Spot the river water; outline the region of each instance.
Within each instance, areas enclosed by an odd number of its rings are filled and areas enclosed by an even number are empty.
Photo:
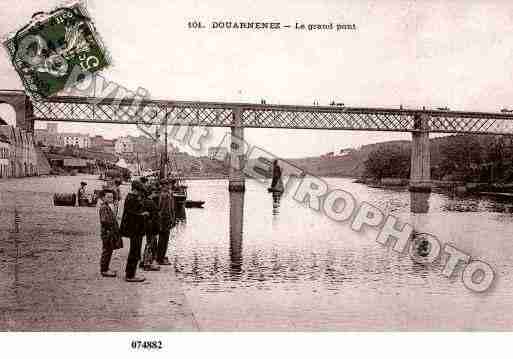
[[[337,223],[286,195],[277,204],[261,183],[247,180],[245,195],[227,193],[227,181],[206,181],[190,182],[190,198],[206,200],[205,209],[189,210],[186,224],[177,228],[176,239],[171,250],[176,271],[186,285],[187,294],[201,327],[212,329],[291,330],[446,330],[513,329],[512,265],[513,251],[513,203],[500,202],[490,198],[455,197],[434,192],[427,198],[415,198],[406,190],[384,190],[353,183],[351,179],[333,178],[326,180],[331,188],[338,188],[350,192],[358,202],[366,201],[414,226],[416,230],[433,234],[443,243],[449,243],[474,257],[489,263],[496,271],[496,282],[488,292],[479,294],[467,290],[460,280],[462,268],[458,267],[456,273],[449,279],[441,274],[441,264],[436,262],[430,267],[416,263],[407,255],[400,255],[375,241],[376,232],[354,233],[348,223]],[[232,222],[230,227],[230,203],[232,212]]]
[[[352,231],[348,223],[338,223],[294,200],[291,195],[284,195],[277,203],[262,184],[247,179],[245,194],[229,194],[226,180],[189,181],[189,198],[206,201],[205,209],[187,209],[187,219],[175,228],[168,254],[200,328],[204,330],[513,330],[513,266],[513,203],[478,197],[452,197],[447,194],[433,193],[427,198],[416,199],[413,207],[427,213],[411,213],[412,197],[408,191],[377,189],[354,183],[350,179],[332,178],[326,180],[330,186],[350,192],[359,202],[366,201],[412,225],[417,229],[437,236],[441,243],[449,243],[472,256],[488,263],[494,268],[496,275],[494,286],[485,293],[472,293],[460,282],[461,268],[449,279],[442,275],[439,262],[430,267],[415,263],[407,254],[401,255],[375,241],[375,232],[370,230],[359,233]],[[11,226],[5,221],[12,221],[15,204],[26,222],[31,213],[45,211],[45,206],[50,206],[53,192],[73,192],[79,181],[77,177],[13,179],[0,183],[1,228],[3,233]],[[99,188],[102,183],[88,178],[90,189]],[[61,228],[66,218],[58,218]],[[96,228],[84,229],[93,233]]]

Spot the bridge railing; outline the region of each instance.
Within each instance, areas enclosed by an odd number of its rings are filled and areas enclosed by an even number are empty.
[[[428,131],[436,133],[467,133],[513,135],[513,113],[503,113],[421,110],[384,108],[339,107],[335,106],[300,106],[239,103],[180,101],[148,100],[137,102],[132,99],[127,99],[68,97],[52,97],[44,101],[33,101],[33,120],[128,124],[162,124],[166,118],[169,125],[175,124],[197,126],[232,127],[235,108],[241,113],[240,126],[250,128],[316,129],[412,132],[417,132],[414,119],[422,115],[428,116]]]

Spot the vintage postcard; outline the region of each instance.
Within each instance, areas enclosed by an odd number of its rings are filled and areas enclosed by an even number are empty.
[[[22,3],[0,2],[0,33],[4,55],[0,57],[0,270],[0,332],[190,332],[205,331],[270,332],[511,331],[513,327],[513,133],[512,44],[507,35],[513,27],[513,4],[503,1],[288,1],[259,2],[251,1],[75,1],[27,0]],[[144,340],[136,336],[130,343],[130,351],[159,351],[167,346],[163,339]]]

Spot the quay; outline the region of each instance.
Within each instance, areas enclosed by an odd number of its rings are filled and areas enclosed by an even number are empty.
[[[164,267],[158,272],[142,272],[147,279],[145,283],[128,283],[124,281],[124,269],[128,252],[128,240],[124,238],[124,249],[114,252],[110,269],[118,272],[117,278],[105,278],[100,275],[99,264],[101,244],[98,212],[97,208],[79,207],[54,207],[52,203],[52,192],[55,187],[65,192],[74,192],[82,177],[32,177],[13,180],[0,181],[0,277],[3,285],[0,291],[0,331],[138,331],[193,331],[199,328],[172,266]],[[87,179],[90,188],[102,185],[92,177]],[[124,195],[129,188],[123,186]]]

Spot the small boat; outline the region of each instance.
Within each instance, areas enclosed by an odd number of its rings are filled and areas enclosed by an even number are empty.
[[[185,205],[186,208],[203,208],[205,201],[198,201],[190,200],[186,200]]]

